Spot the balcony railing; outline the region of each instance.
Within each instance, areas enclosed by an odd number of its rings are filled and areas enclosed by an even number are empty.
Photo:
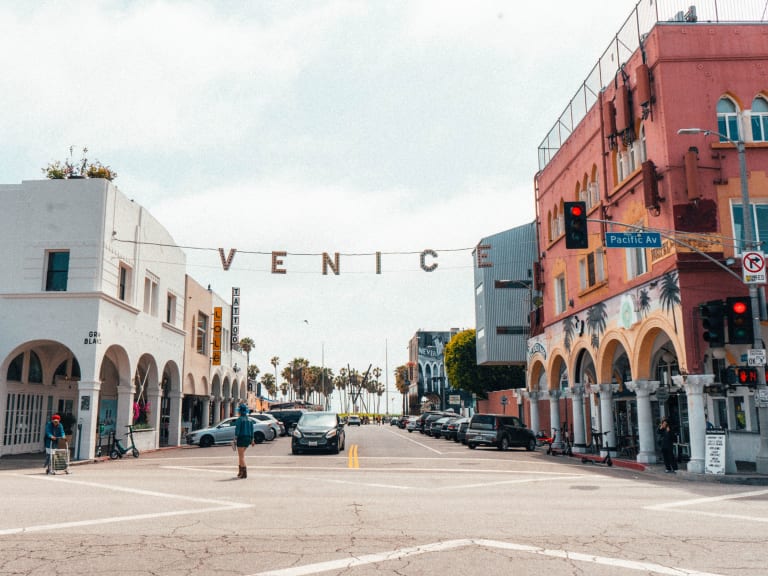
[[[612,81],[620,68],[640,46],[642,40],[658,22],[715,23],[768,22],[768,12],[765,0],[696,0],[695,4],[690,0],[640,0],[601,56],[538,148],[540,170],[546,166],[595,103],[600,92]]]

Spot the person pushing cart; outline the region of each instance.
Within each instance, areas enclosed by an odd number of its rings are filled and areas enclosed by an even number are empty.
[[[54,462],[54,456],[58,447],[58,440],[65,437],[65,433],[63,428],[59,414],[52,414],[50,421],[46,424],[44,436],[45,435],[44,443],[46,455],[45,462],[46,474],[55,473]]]

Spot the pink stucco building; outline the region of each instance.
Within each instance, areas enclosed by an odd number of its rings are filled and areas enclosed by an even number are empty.
[[[528,376],[526,406],[531,429],[568,429],[577,449],[583,450],[596,430],[614,454],[647,463],[657,462],[656,428],[661,417],[669,417],[678,436],[677,457],[696,473],[705,471],[705,436],[708,423],[727,430],[726,461],[729,472],[755,465],[760,441],[756,386],[733,382],[733,370],[745,364],[750,344],[712,343],[703,338],[701,304],[747,294],[748,288],[742,280],[742,183],[736,142],[744,142],[750,208],[756,223],[757,251],[768,236],[768,23],[762,20],[761,8],[738,0],[718,0],[691,7],[689,2],[644,2],[639,2],[540,147],[536,191],[539,256],[536,279],[543,296],[543,333],[528,340]],[[587,204],[589,244],[587,249],[566,249],[564,238],[564,202],[581,200]],[[615,234],[639,231],[660,233],[661,244],[647,244]],[[678,134],[686,128],[700,128],[714,133]],[[628,247],[607,247],[606,238],[616,242],[631,242]],[[766,318],[762,298],[759,318]]]

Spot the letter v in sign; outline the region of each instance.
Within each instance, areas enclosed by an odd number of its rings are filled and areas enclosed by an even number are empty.
[[[230,249],[229,254],[225,259],[224,248],[218,248],[219,253],[222,265],[224,270],[228,271],[230,267],[234,257],[238,249]]]

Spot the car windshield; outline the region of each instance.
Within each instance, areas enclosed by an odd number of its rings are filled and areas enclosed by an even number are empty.
[[[322,426],[333,427],[337,425],[337,417],[335,413],[306,413],[301,418],[300,423],[299,421],[300,426]]]
[[[495,417],[487,415],[475,415],[472,419],[471,424],[471,428],[478,429],[486,429],[490,430],[494,428],[495,422]]]

